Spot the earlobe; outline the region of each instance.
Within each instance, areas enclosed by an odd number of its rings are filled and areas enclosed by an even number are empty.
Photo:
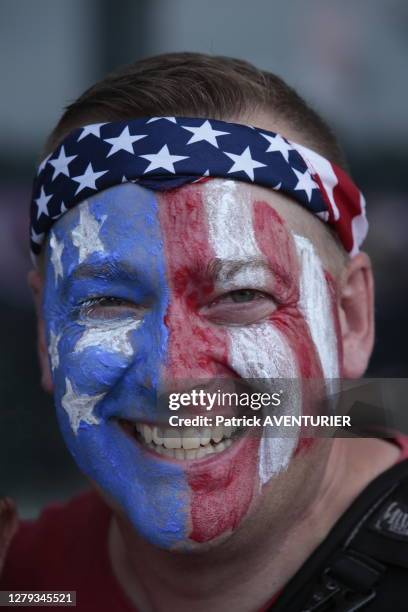
[[[346,378],[357,378],[363,375],[367,367],[374,343],[374,285],[370,258],[364,253],[359,253],[348,262],[342,274],[340,283],[339,300],[340,311],[339,315],[342,340],[343,354],[342,375]]]
[[[41,273],[37,270],[31,270],[28,274],[28,284],[32,292],[37,318],[37,349],[40,365],[42,377],[41,378],[41,383],[44,390],[49,393],[53,392],[52,378],[47,346],[46,337],[45,325],[42,313],[43,277]]]

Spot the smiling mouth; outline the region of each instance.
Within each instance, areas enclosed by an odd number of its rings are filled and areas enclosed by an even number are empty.
[[[227,450],[236,440],[240,438],[245,430],[244,428],[222,426],[201,428],[181,427],[164,428],[143,423],[120,419],[120,424],[127,434],[132,436],[142,446],[149,450],[162,456],[181,461],[201,459]]]

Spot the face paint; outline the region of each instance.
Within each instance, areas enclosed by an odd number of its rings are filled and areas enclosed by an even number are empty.
[[[95,252],[104,252],[104,246],[99,236],[99,233],[102,226],[107,217],[106,215],[102,215],[100,222],[95,219],[90,212],[88,203],[86,202],[81,206],[80,213],[80,217],[79,222],[72,233],[72,242],[74,246],[78,247],[79,251],[79,255],[78,262],[82,262]]]
[[[326,275],[319,258],[312,244],[307,238],[300,236],[294,236],[295,242],[301,267],[300,290],[299,306],[307,322],[313,341],[318,353],[324,376],[330,383],[339,377],[339,363],[337,347],[337,336],[332,314],[332,297],[326,279]]]
[[[309,243],[292,237],[277,213],[267,203],[254,201],[251,187],[219,179],[158,195],[131,183],[120,185],[94,196],[65,215],[54,226],[55,239],[50,240],[44,306],[59,421],[66,441],[80,468],[120,505],[136,529],[153,544],[167,548],[181,548],[193,542],[206,542],[235,530],[272,476],[287,467],[298,443],[295,437],[240,436],[228,446],[218,440],[220,452],[213,451],[203,459],[178,460],[184,451],[165,449],[157,429],[163,416],[156,405],[160,388],[193,380],[260,378],[318,378],[333,366],[330,355],[334,335],[321,334],[317,319],[313,319],[311,305],[320,294],[318,308],[331,320],[323,270]],[[282,414],[298,414],[312,409],[302,389],[282,405]],[[255,293],[257,300],[239,306],[228,296],[243,289]],[[56,275],[54,250],[58,249],[63,274]],[[129,423],[138,424],[137,441],[133,429],[129,436]],[[150,451],[154,434],[156,452]]]
[[[155,545],[171,548],[188,537],[188,491],[183,471],[180,466],[166,462],[146,451],[120,427],[118,419],[153,422],[160,369],[166,351],[167,329],[163,322],[168,303],[162,240],[157,214],[157,202],[153,194],[134,185],[124,185],[99,195],[66,214],[54,227],[57,239],[63,243],[63,278],[56,286],[51,257],[47,268],[44,298],[44,309],[50,346],[59,353],[59,362],[54,358],[55,370],[53,376],[58,417],[65,440],[81,470],[97,483],[122,508],[138,531]],[[98,300],[109,295],[120,301],[99,304]]]
[[[50,240],[51,254],[51,260],[54,268],[55,280],[56,284],[58,282],[58,278],[63,276],[63,272],[61,259],[64,246],[63,242],[59,243],[57,239],[54,232],[51,232]]]

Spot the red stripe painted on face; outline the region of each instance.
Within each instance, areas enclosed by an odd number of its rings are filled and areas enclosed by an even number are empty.
[[[240,448],[229,447],[226,457],[219,458],[207,466],[190,470],[188,474],[188,481],[193,493],[192,500],[192,530],[190,536],[193,541],[204,543],[235,529],[239,524],[247,512],[258,484],[257,468],[258,460],[259,438],[250,435],[238,443]]]
[[[213,292],[213,282],[206,272],[207,266],[214,257],[208,238],[207,221],[201,195],[201,187],[188,185],[180,189],[174,190],[160,196],[159,209],[159,217],[163,235],[167,273],[170,294],[165,323],[169,331],[169,337],[164,379],[170,383],[184,382],[188,379],[207,379],[226,376],[228,360],[228,335],[224,328],[210,324],[197,313],[200,304]]]
[[[163,377],[166,382],[173,387],[180,388],[189,380],[235,377],[235,373],[230,369],[228,361],[229,334],[224,327],[215,325],[199,315],[198,308],[213,291],[213,283],[205,271],[215,255],[209,242],[203,185],[189,185],[159,196],[159,217],[163,235],[169,290],[169,302],[165,322],[169,332],[168,351]],[[233,446],[226,452],[197,463],[191,462],[186,469],[186,477],[191,490],[190,508],[191,516],[191,539],[197,542],[206,542],[227,531],[234,529],[247,511],[258,482],[258,452],[259,440],[250,439]]]
[[[276,277],[275,295],[280,304],[276,311],[270,317],[271,324],[278,328],[286,339],[296,360],[299,373],[302,379],[302,414],[316,414],[313,399],[313,388],[316,382],[323,379],[323,374],[319,358],[306,321],[298,306],[300,287],[300,270],[294,242],[282,219],[276,211],[265,202],[255,202],[253,209],[253,219],[255,234],[259,248],[263,253]],[[310,448],[315,439],[300,437],[296,452]]]

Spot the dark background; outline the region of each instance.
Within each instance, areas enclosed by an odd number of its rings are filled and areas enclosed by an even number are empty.
[[[354,178],[365,194],[371,230],[366,249],[374,261],[377,298],[376,312],[377,340],[368,375],[372,377],[406,377],[408,361],[407,337],[408,274],[407,233],[408,229],[407,144],[408,135],[407,96],[408,3],[404,0],[363,0],[358,3],[347,0],[288,0],[242,2],[233,0],[38,0],[0,0],[0,172],[0,347],[0,492],[16,498],[22,516],[34,516],[50,499],[64,499],[85,484],[59,437],[51,401],[40,389],[35,343],[35,319],[25,277],[29,266],[27,246],[27,212],[31,178],[44,140],[66,104],[74,100],[84,89],[115,67],[148,55],[167,51],[190,50],[241,57],[281,75],[321,112],[337,132],[349,158]]]

